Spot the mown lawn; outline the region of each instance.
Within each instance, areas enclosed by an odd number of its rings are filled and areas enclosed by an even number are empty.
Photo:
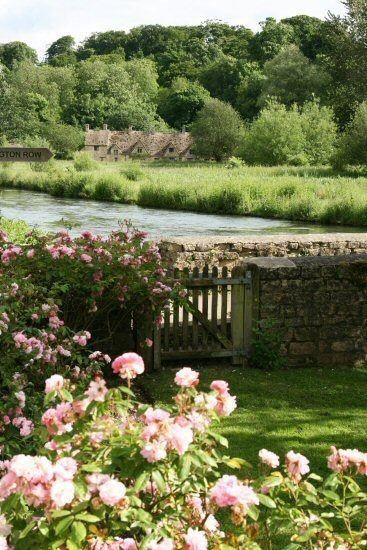
[[[243,457],[256,467],[258,451],[264,447],[281,455],[291,449],[305,454],[310,460],[312,470],[322,474],[326,472],[326,463],[325,459],[332,444],[346,448],[356,448],[367,451],[366,427],[367,423],[367,368],[341,369],[309,369],[283,370],[268,372],[252,369],[240,369],[229,366],[223,367],[199,369],[201,374],[201,387],[207,390],[212,379],[224,379],[229,382],[232,393],[236,395],[238,400],[238,408],[232,416],[223,420],[221,424],[221,433],[229,439],[231,456]],[[174,369],[168,369],[159,373],[146,376],[143,382],[145,391],[157,404],[169,402],[176,389],[173,383]]]

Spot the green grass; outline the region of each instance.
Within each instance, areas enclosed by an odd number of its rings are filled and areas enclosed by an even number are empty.
[[[326,472],[326,458],[331,445],[344,448],[356,448],[367,451],[366,429],[367,421],[367,368],[339,369],[316,369],[308,368],[267,372],[255,369],[241,369],[229,366],[220,368],[200,368],[201,387],[206,390],[213,379],[224,379],[228,381],[233,394],[237,396],[238,408],[231,416],[222,420],[220,432],[229,439],[231,456],[242,457],[256,467],[258,450],[266,448],[282,456],[290,449],[303,453],[309,458],[312,470],[322,474]],[[168,369],[158,374],[147,375],[143,382],[145,391],[157,404],[170,402],[177,388],[173,384],[174,370]]]
[[[95,170],[77,172],[71,163],[59,161],[42,171],[31,170],[28,165],[14,165],[0,170],[0,187],[22,188],[44,192],[55,196],[72,197],[137,204],[141,206],[211,213],[242,215],[251,215],[332,224],[367,226],[367,178],[358,171],[336,175],[329,167],[243,167],[228,170],[223,164],[209,163],[167,163],[153,162],[140,164],[128,163],[100,163]]]
[[[4,231],[8,236],[9,240],[14,243],[23,244],[29,241],[27,235],[31,229],[27,224],[27,223],[21,220],[13,220],[5,218],[0,216],[0,230]]]

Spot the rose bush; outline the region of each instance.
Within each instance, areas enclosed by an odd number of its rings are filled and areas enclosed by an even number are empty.
[[[44,443],[37,455],[19,454],[1,464],[0,493],[0,548],[28,549],[36,545],[41,549],[202,550],[212,549],[301,548],[350,549],[364,547],[367,542],[366,516],[367,496],[362,487],[367,471],[367,454],[354,450],[333,449],[327,463],[332,473],[324,480],[311,472],[307,458],[292,450],[287,453],[284,467],[279,469],[279,456],[265,449],[260,450],[260,475],[250,477],[242,473],[248,466],[244,460],[230,457],[221,451],[228,443],[215,429],[220,417],[229,415],[236,408],[236,399],[231,395],[226,381],[213,381],[209,393],[199,390],[199,373],[185,367],[176,374],[178,392],[172,405],[163,409],[139,403],[129,387],[132,381],[144,369],[140,356],[129,353],[115,359],[113,370],[126,383],[109,389],[104,379],[98,374],[80,394],[72,380],[55,375],[45,382],[45,409],[42,419]],[[234,476],[230,469],[238,469],[243,475]]]
[[[45,379],[57,373],[85,385],[94,374],[103,370],[110,361],[108,353],[99,353],[99,343],[105,350],[113,352],[114,338],[120,342],[126,335],[129,342],[133,315],[138,316],[148,309],[160,322],[160,312],[174,292],[163,280],[165,273],[157,247],[145,239],[146,235],[126,225],[106,238],[87,232],[73,239],[65,229],[54,235],[30,234],[28,245],[22,246],[12,243],[4,232],[0,232],[0,391],[2,397],[0,407],[0,448],[5,456],[32,444],[29,437],[33,432],[32,420],[37,417],[40,403],[38,397],[44,386]],[[20,408],[16,395],[20,391],[27,393],[27,400]],[[139,334],[140,341],[136,345],[151,345],[147,335]]]

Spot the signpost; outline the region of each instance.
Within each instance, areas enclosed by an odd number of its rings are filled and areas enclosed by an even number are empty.
[[[0,147],[0,163],[3,162],[46,162],[51,159],[53,155],[49,149],[45,148],[37,148],[15,147]]]

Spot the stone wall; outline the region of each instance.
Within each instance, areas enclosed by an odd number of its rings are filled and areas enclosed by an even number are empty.
[[[162,255],[169,263],[181,269],[185,267],[192,269],[196,267],[202,268],[205,264],[220,267],[226,266],[231,268],[248,257],[254,257],[273,256],[277,257],[292,256],[330,256],[361,253],[367,252],[367,233],[333,233],[335,234],[281,235],[242,237],[212,237],[190,238],[170,238],[162,240],[159,244]]]
[[[338,257],[258,258],[245,262],[246,268],[252,271],[253,286],[252,295],[252,310],[254,326],[259,321],[276,321],[276,329],[283,339],[283,352],[287,357],[287,363],[291,366],[321,365],[328,366],[340,365],[347,366],[366,359],[367,349],[367,254],[338,256]]]

